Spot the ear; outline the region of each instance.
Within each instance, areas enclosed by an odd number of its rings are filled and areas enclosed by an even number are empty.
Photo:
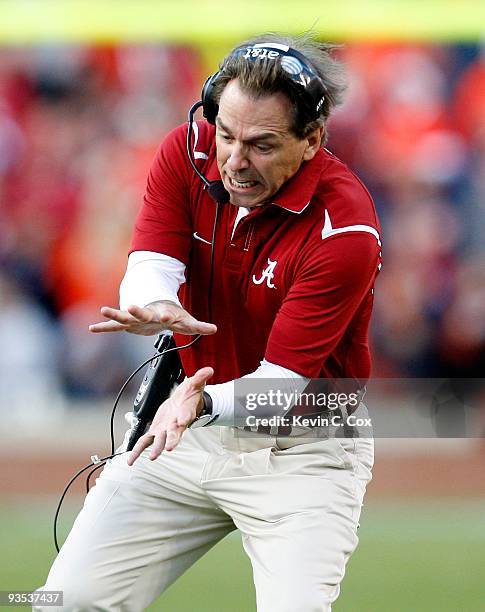
[[[303,156],[303,160],[307,161],[312,159],[318,151],[321,146],[322,141],[325,130],[325,126],[323,125],[318,127],[306,136],[307,145],[304,152]]]

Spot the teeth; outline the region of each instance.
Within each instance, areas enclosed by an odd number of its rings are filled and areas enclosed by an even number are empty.
[[[239,188],[249,188],[255,185],[257,183],[254,181],[239,181],[235,179],[231,178],[230,177],[230,181],[233,186]]]

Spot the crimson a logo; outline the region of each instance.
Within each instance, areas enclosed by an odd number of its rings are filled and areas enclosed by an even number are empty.
[[[258,280],[255,275],[252,276],[252,280],[254,284],[259,285],[266,281],[267,287],[272,288],[276,288],[272,281],[274,277],[274,271],[278,261],[273,261],[268,258],[267,260],[268,266],[262,271],[261,276]]]

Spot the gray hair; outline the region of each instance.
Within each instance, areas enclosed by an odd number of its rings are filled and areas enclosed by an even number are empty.
[[[277,43],[289,46],[305,56],[322,81],[326,91],[325,97],[318,120],[312,119],[301,103],[299,97],[295,91],[295,86],[279,62],[265,60],[249,61],[242,56],[233,56],[232,52],[220,63],[221,73],[214,87],[214,98],[218,103],[222,92],[229,81],[237,79],[242,90],[256,98],[281,92],[290,100],[293,110],[292,132],[299,138],[303,138],[318,127],[324,125],[335,106],[341,103],[346,85],[343,65],[333,57],[333,53],[340,45],[319,42],[307,34],[296,36],[290,36],[273,33],[267,33],[241,43],[236,48],[267,42]]]

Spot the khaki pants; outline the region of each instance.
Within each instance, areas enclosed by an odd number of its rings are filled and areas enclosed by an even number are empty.
[[[143,454],[131,469],[126,464],[126,455],[115,458],[103,471],[89,494],[72,530],[52,567],[44,589],[64,591],[64,607],[45,610],[136,612],[145,608],[218,541],[236,527],[241,531],[244,548],[252,563],[258,612],[328,612],[338,595],[347,562],[357,545],[357,528],[366,484],[370,480],[373,460],[373,441],[368,439],[306,439],[267,437],[237,437],[233,428],[213,427],[186,431],[179,446],[172,453],[164,452],[154,463]],[[213,575],[214,587],[217,590],[217,575]]]

